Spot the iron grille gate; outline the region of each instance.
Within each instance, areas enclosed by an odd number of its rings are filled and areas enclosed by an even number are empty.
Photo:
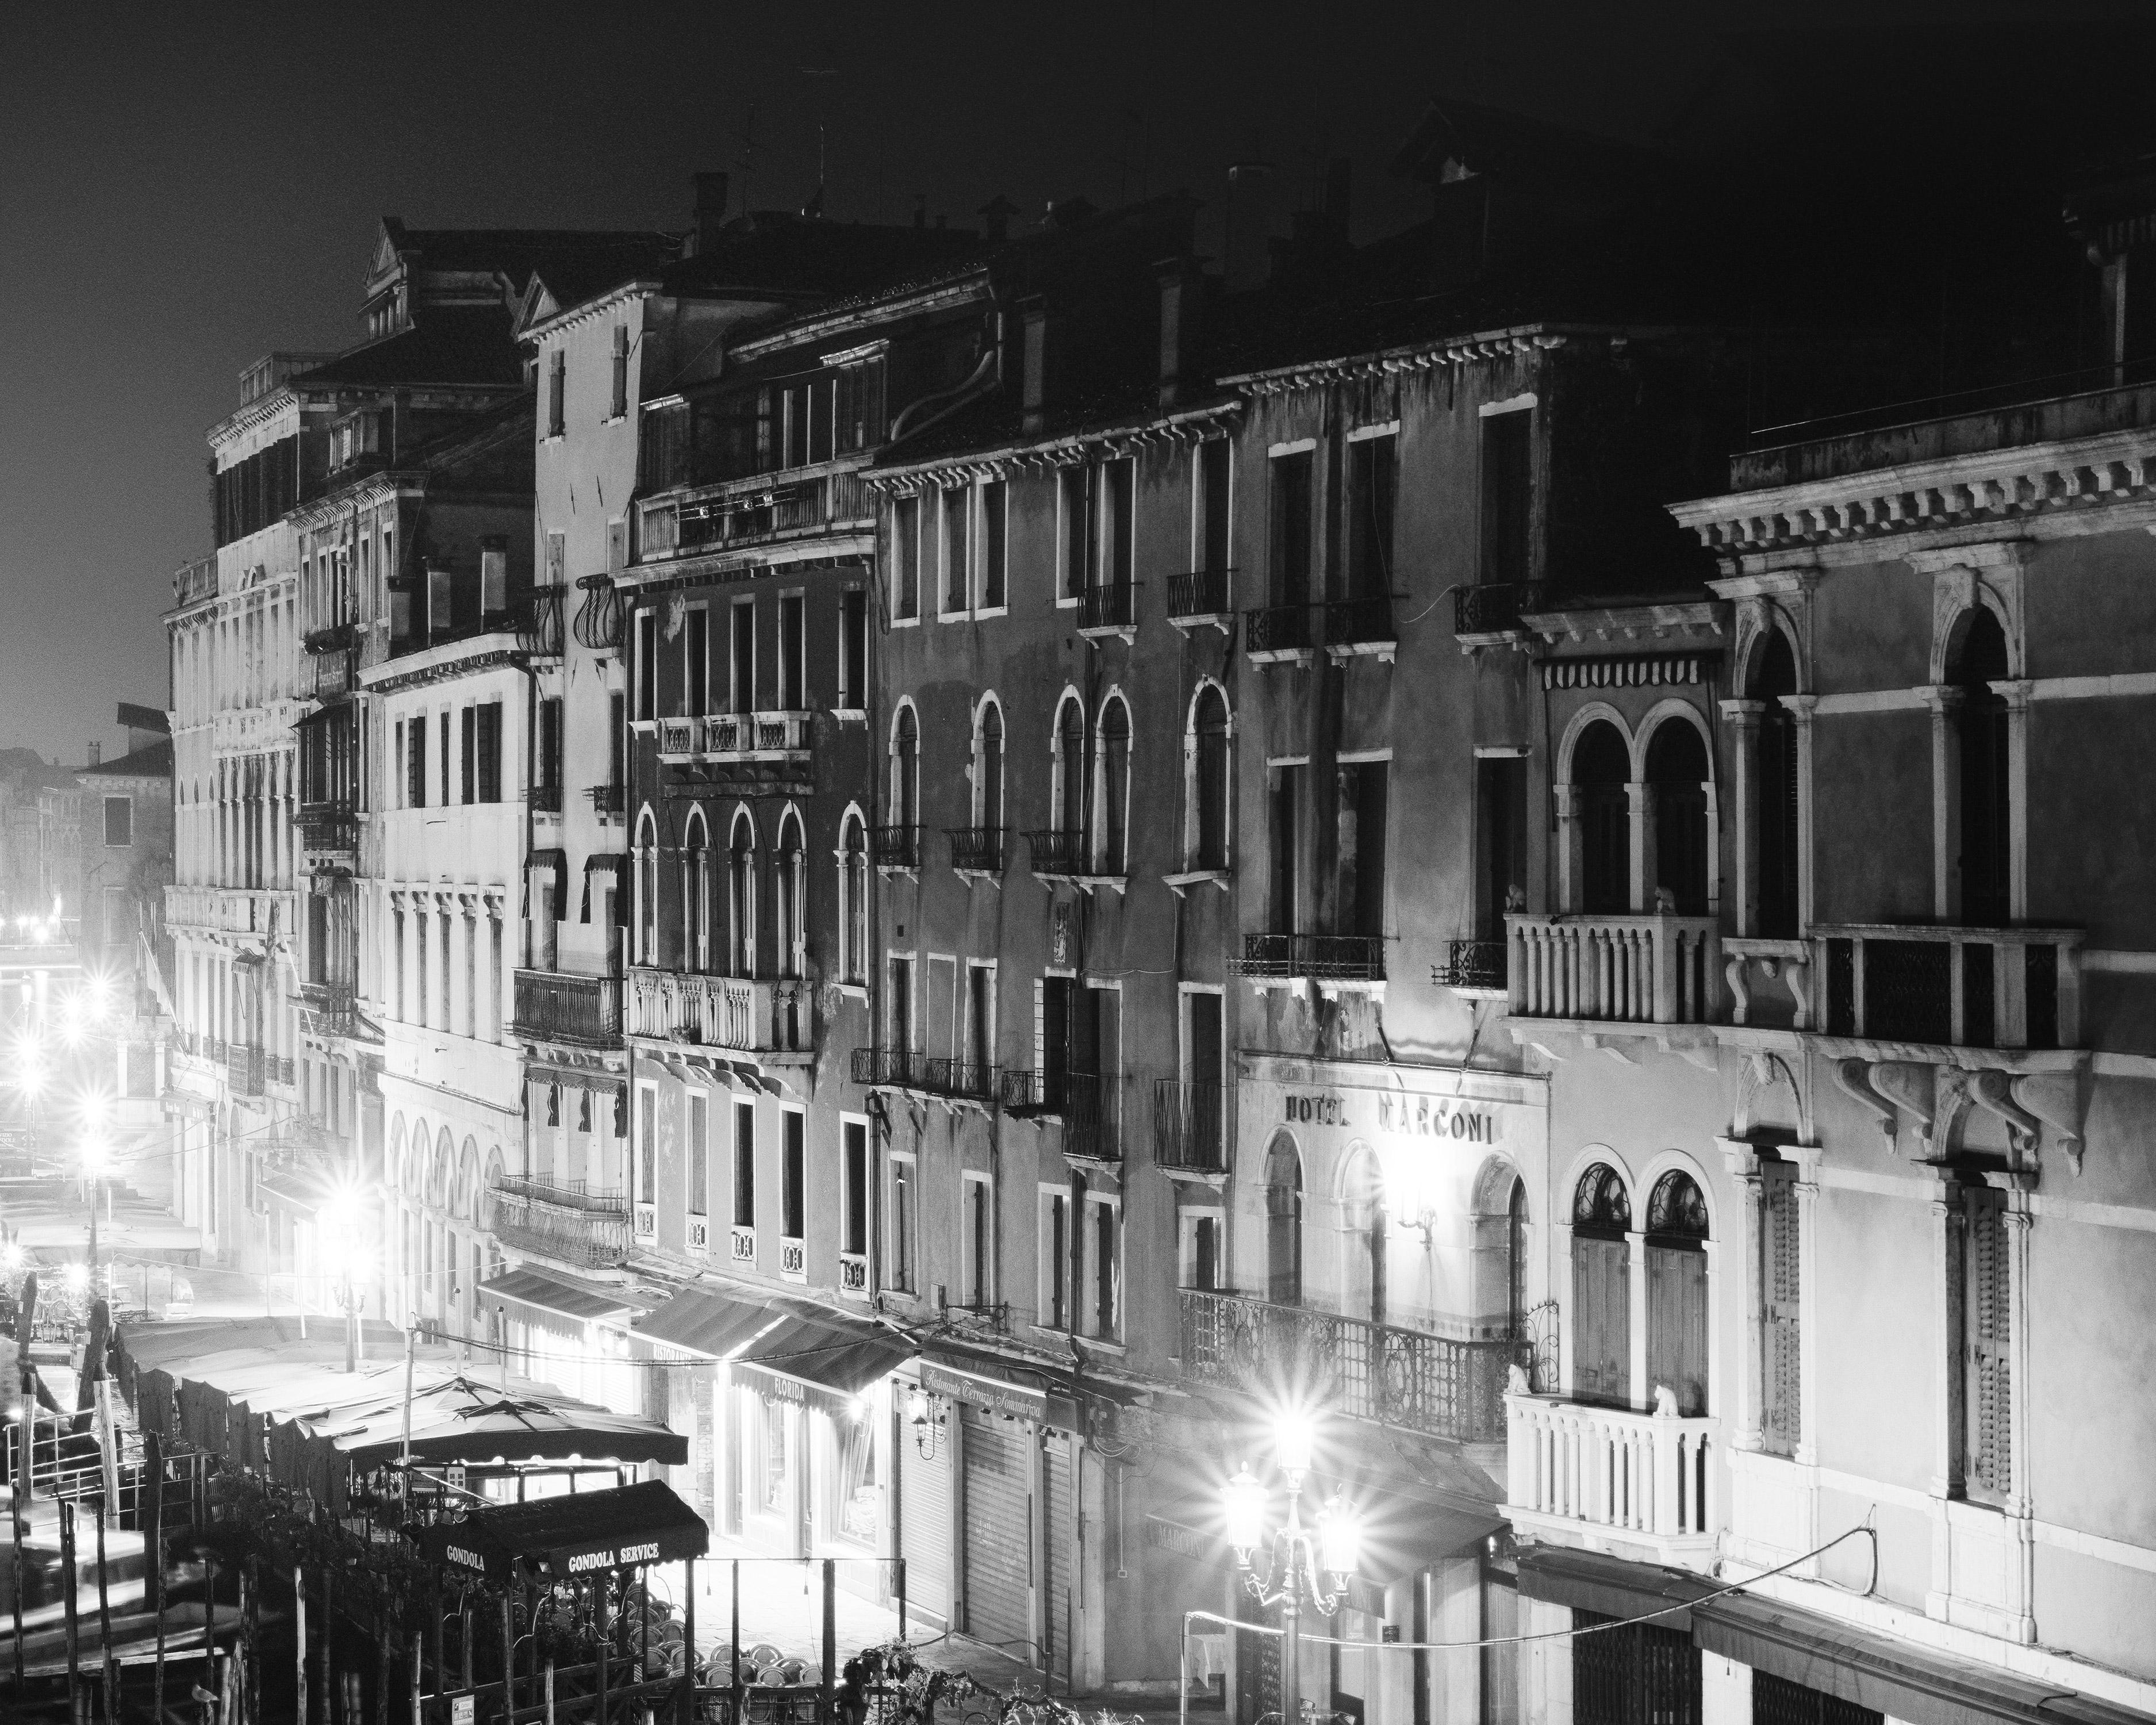
[[[1883,1713],[1756,1669],[1752,1680],[1753,1725],[1885,1725]]]
[[[1639,1623],[1573,1637],[1573,1715],[1577,1725],[1702,1725],[1702,1674],[1699,1652],[1687,1634],[1658,1625]],[[1573,1624],[1576,1630],[1614,1623],[1614,1619],[1575,1608]]]

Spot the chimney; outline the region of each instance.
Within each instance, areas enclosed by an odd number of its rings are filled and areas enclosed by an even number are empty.
[[[983,219],[985,237],[990,243],[1001,244],[1008,240],[1009,217],[1019,213],[1018,208],[1000,193],[977,212]]]
[[[693,253],[701,256],[716,248],[717,238],[725,219],[729,193],[729,177],[726,172],[706,171],[692,174],[695,198]]]
[[[88,766],[95,768],[100,765],[101,761],[101,744],[95,741],[91,741],[88,745]]]
[[[1019,303],[1022,326],[1023,357],[1022,429],[1026,434],[1037,434],[1045,429],[1049,400],[1046,372],[1050,357],[1049,320],[1045,300],[1036,295]]]
[[[1261,286],[1268,276],[1274,202],[1274,168],[1270,162],[1247,162],[1231,166],[1228,171],[1224,269],[1226,285],[1231,291]]]
[[[1158,402],[1163,409],[1175,407],[1199,381],[1194,373],[1204,277],[1196,259],[1186,256],[1168,259],[1156,266],[1161,291]]]

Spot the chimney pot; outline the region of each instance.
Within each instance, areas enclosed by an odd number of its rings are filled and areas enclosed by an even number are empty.
[[[88,765],[94,768],[100,764],[101,759],[101,744],[95,740],[88,744]]]

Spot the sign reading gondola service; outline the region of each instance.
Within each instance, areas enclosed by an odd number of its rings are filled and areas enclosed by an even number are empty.
[[[1447,1140],[1475,1145],[1495,1145],[1502,1141],[1504,1105],[1481,1099],[1397,1091],[1287,1091],[1283,1094],[1283,1119],[1286,1123],[1348,1128],[1361,1127],[1385,1135]]]

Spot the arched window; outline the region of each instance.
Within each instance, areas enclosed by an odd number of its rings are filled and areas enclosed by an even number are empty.
[[[1674,1393],[1679,1413],[1688,1418],[1707,1412],[1707,1280],[1704,1245],[1708,1235],[1708,1217],[1703,1194],[1689,1174],[1672,1170],[1656,1182],[1649,1200],[1646,1230],[1648,1391],[1666,1387]]]
[[[1074,696],[1064,701],[1057,715],[1053,770],[1056,830],[1067,834],[1080,834],[1085,830],[1086,798],[1086,726],[1083,709]]]
[[[804,850],[801,823],[798,813],[789,809],[782,819],[773,865],[776,910],[777,949],[774,957],[781,977],[798,978],[805,968],[804,882]]]
[[[429,1196],[429,1202],[436,1209],[448,1209],[450,1205],[454,1153],[454,1145],[449,1129],[445,1126],[439,1129],[436,1142],[434,1167]]]
[[[973,824],[992,837],[1004,827],[1004,730],[1000,706],[992,696],[983,702],[977,720],[974,747]]]
[[[1964,613],[1956,625],[1958,637],[1948,665],[1948,682],[1961,692],[1954,720],[1958,747],[1960,922],[1984,927],[2005,923],[2010,913],[2010,824],[2007,705],[1991,685],[2011,675],[2006,640],[1996,616],[1979,605]]]
[[[1779,698],[1798,692],[1794,654],[1780,629],[1770,629],[1762,639],[1749,696],[1763,705],[1755,747],[1755,778],[1758,801],[1758,933],[1769,938],[1794,938],[1799,928],[1799,791],[1796,716]]]
[[[1508,1197],[1507,1240],[1508,1333],[1515,1342],[1523,1339],[1527,1301],[1527,1204],[1525,1182],[1515,1179]]]
[[[1707,760],[1698,728],[1676,716],[1658,724],[1650,739],[1645,765],[1646,781],[1654,789],[1656,886],[1671,893],[1677,915],[1706,916],[1709,907],[1709,827],[1707,797]]]
[[[858,811],[849,809],[842,825],[839,856],[839,878],[840,975],[844,981],[858,983],[865,981],[868,942],[868,861],[865,826]]]
[[[1302,1296],[1303,1269],[1302,1250],[1303,1194],[1301,1159],[1293,1141],[1283,1133],[1276,1137],[1268,1150],[1265,1167],[1266,1262],[1268,1298],[1274,1305],[1300,1306]]]
[[[1620,1175],[1609,1165],[1599,1163],[1585,1171],[1575,1192],[1573,1212],[1573,1394],[1578,1399],[1624,1404],[1630,1401],[1630,1248],[1626,1236],[1631,1227],[1630,1199]]]
[[[485,1173],[480,1192],[480,1201],[482,1209],[480,1218],[482,1225],[490,1229],[493,1224],[492,1209],[494,1192],[499,1188],[505,1173],[504,1157],[499,1146],[490,1147],[485,1163]]]
[[[1351,1315],[1367,1317],[1373,1323],[1383,1323],[1386,1316],[1388,1214],[1383,1170],[1374,1153],[1365,1144],[1352,1151],[1343,1169],[1342,1191],[1342,1308]]]
[[[1102,709],[1097,752],[1101,772],[1100,798],[1101,824],[1095,839],[1096,866],[1100,873],[1118,876],[1127,872],[1127,825],[1131,737],[1129,712],[1121,697],[1111,696]]]
[[[1582,731],[1573,750],[1571,770],[1579,830],[1581,864],[1580,910],[1589,914],[1620,914],[1630,909],[1630,754],[1623,736],[1609,722],[1598,720]]]
[[[682,963],[685,968],[701,972],[710,969],[711,884],[708,831],[701,809],[691,809],[685,827],[680,862],[680,888],[682,904]]]
[[[1230,867],[1229,716],[1226,702],[1219,687],[1209,683],[1201,689],[1194,705],[1189,746],[1190,776],[1188,787],[1189,824],[1186,829],[1190,868],[1224,870]]]
[[[891,781],[891,824],[909,828],[918,824],[919,814],[920,754],[918,722],[915,711],[910,704],[901,707],[894,722]]]
[[[633,855],[634,922],[636,963],[649,965],[657,962],[657,857],[656,826],[650,811],[647,808],[639,817]]]
[[[755,834],[752,819],[746,809],[740,809],[735,816],[730,835],[728,864],[728,975],[746,978],[754,975],[757,955],[754,884]]]

